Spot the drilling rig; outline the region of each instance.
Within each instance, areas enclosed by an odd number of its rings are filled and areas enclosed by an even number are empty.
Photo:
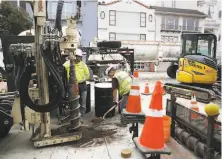
[[[34,36],[4,36],[2,42],[4,56],[12,56],[14,61],[9,58],[5,58],[5,64],[8,76],[12,78],[7,80],[8,87],[15,85],[9,89],[9,92],[1,94],[0,103],[0,137],[6,136],[13,124],[23,123],[24,129],[28,131],[31,125],[32,127],[32,134],[31,141],[33,141],[35,147],[39,147],[67,142],[81,140],[82,134],[77,130],[81,126],[80,119],[78,85],[76,79],[75,72],[74,59],[75,51],[79,45],[79,40],[76,36],[75,31],[75,27],[76,23],[75,18],[71,17],[68,21],[68,26],[65,33],[69,33],[66,40],[61,41],[62,34],[61,19],[62,10],[64,1],[59,0],[58,2],[55,27],[52,29],[46,19],[46,15],[47,9],[45,0],[40,0],[36,1],[26,1],[31,4],[33,9],[35,26],[34,31]],[[68,103],[70,109],[69,112],[69,123],[57,129],[56,134],[51,128],[50,113],[65,103]],[[70,56],[70,78],[68,82],[67,76],[63,66],[61,50]],[[33,80],[37,81],[37,87],[33,87]],[[36,79],[32,77],[36,73]]]

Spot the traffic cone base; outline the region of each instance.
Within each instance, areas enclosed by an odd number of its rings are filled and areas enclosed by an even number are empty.
[[[160,154],[166,154],[170,155],[171,153],[171,152],[167,145],[165,143],[162,149],[153,149],[145,147],[144,146],[140,144],[140,139],[139,137],[135,137],[134,139],[133,137],[133,141],[135,145],[139,150],[142,154],[152,154],[150,153],[155,154],[155,153]]]

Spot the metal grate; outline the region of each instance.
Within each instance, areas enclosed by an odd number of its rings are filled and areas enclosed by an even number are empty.
[[[208,123],[207,117],[191,109],[189,109],[177,103],[175,103],[176,105],[176,121],[179,126],[186,129],[190,132],[192,132],[196,136],[204,141],[206,141],[207,137],[207,133]],[[214,127],[214,137],[217,143],[221,143],[221,124],[220,122],[215,120]],[[167,115],[172,116],[171,109],[172,111],[171,102],[168,98],[167,102],[166,113]]]

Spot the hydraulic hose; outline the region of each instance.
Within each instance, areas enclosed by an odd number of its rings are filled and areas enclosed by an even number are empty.
[[[37,112],[50,112],[58,107],[62,100],[64,96],[65,89],[64,88],[63,82],[61,77],[57,70],[55,68],[52,62],[49,57],[50,56],[46,56],[46,54],[49,54],[50,49],[43,50],[43,46],[41,44],[41,54],[43,58],[47,68],[50,73],[54,78],[57,86],[54,91],[55,93],[55,95],[51,101],[47,104],[39,105],[34,103],[30,97],[28,92],[29,86],[29,82],[31,78],[32,71],[34,67],[33,64],[30,64],[25,67],[23,72],[21,76],[21,80],[20,83],[21,89],[19,90],[20,94],[20,97],[21,101],[31,109]]]
[[[60,0],[58,1],[57,10],[55,23],[55,27],[54,28],[59,30],[57,31],[61,31],[62,30],[61,21],[62,12],[64,1],[62,0]]]

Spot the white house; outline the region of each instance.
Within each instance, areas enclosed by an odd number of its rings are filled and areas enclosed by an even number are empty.
[[[218,42],[217,51],[217,58],[221,60],[221,55],[222,51],[221,46],[221,29],[222,17],[221,0],[198,0],[197,2],[198,10],[208,15],[204,22],[204,32],[207,33],[214,33],[217,37]]]
[[[179,42],[180,40],[180,36],[181,32],[199,32],[203,33],[204,31],[204,27],[203,27],[206,16],[205,14],[196,10],[184,9],[177,8],[163,7],[155,6],[151,6],[151,8],[155,9],[156,19],[156,24],[157,22],[156,29],[156,40],[158,41]]]
[[[98,8],[98,38],[100,39],[113,40],[132,40],[136,41],[143,40],[154,40],[155,34],[155,13],[154,15],[155,10],[153,9],[149,9],[149,7],[135,0],[128,0],[124,1],[119,0],[108,3],[99,3]]]
[[[154,61],[160,56],[160,52],[162,52],[162,57],[175,57],[179,54],[180,50],[180,36],[181,32],[203,32],[204,30],[202,26],[206,15],[196,10],[196,8],[193,10],[156,6],[155,4],[160,3],[158,2],[152,1],[142,3],[141,1],[133,0],[115,0],[117,1],[100,2],[98,6],[98,39],[103,40],[118,40],[122,41],[122,46],[125,47],[135,48],[135,62],[139,64],[144,69],[145,63]],[[151,5],[147,5],[150,2]]]

